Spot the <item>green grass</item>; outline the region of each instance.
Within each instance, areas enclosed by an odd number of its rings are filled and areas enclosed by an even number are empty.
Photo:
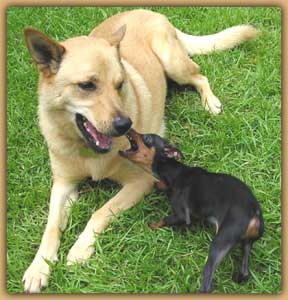
[[[248,42],[232,50],[194,58],[210,81],[213,90],[223,103],[224,113],[220,116],[214,117],[205,112],[200,103],[198,94],[191,89],[174,87],[169,91],[166,115],[167,125],[167,137],[182,148],[186,163],[232,174],[244,180],[252,189],[262,205],[266,227],[265,235],[254,247],[250,261],[251,279],[244,285],[238,285],[231,281],[231,275],[238,267],[240,260],[240,249],[234,249],[216,271],[214,293],[279,293],[281,289],[281,131],[280,123],[281,107],[281,37],[281,9],[274,8],[157,8],[152,9],[167,15],[170,21],[181,30],[196,34],[208,34],[236,24],[252,23],[263,32],[256,41]],[[170,207],[163,196],[153,192],[139,204],[117,218],[97,240],[95,254],[85,265],[67,268],[65,264],[67,252],[84,228],[91,214],[120,189],[117,185],[102,183],[93,188],[86,184],[82,188],[92,190],[82,194],[80,200],[75,205],[60,247],[59,262],[54,267],[46,293],[193,293],[198,291],[209,245],[214,235],[212,227],[205,228],[200,224],[193,231],[179,232],[167,228],[154,231],[149,230],[147,224],[158,220],[169,213]],[[30,25],[59,40],[78,35],[87,34],[99,23],[115,13],[129,8],[10,8],[7,12],[7,126],[8,130],[7,197],[7,292],[12,293],[23,293],[21,281],[22,275],[31,262],[39,245],[47,217],[51,181],[47,148],[37,125],[37,74],[23,40],[23,27]]]

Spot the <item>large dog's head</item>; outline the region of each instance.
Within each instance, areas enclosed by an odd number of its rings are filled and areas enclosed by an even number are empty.
[[[132,122],[125,110],[125,90],[126,82],[125,73],[120,60],[119,45],[124,36],[126,28],[124,26],[106,39],[83,36],[72,38],[60,43],[55,42],[40,32],[30,28],[24,29],[27,46],[40,73],[39,96],[46,110],[62,111],[70,115],[69,121],[74,124],[75,135],[80,135],[93,150],[99,153],[105,153],[111,151],[112,137],[121,136],[131,127]]]

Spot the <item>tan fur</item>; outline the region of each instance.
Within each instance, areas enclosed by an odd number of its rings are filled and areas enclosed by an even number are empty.
[[[131,129],[130,131],[129,129],[129,134],[137,144],[138,149],[139,150],[128,153],[126,151],[123,155],[124,157],[137,164],[145,171],[152,176],[152,166],[155,154],[156,154],[156,150],[154,147],[148,148],[143,142],[140,134],[135,131],[135,130]]]
[[[157,223],[148,224],[150,225],[148,226],[152,229],[157,229],[162,227],[165,226],[165,223],[163,219],[161,220]]]
[[[246,231],[244,235],[243,239],[251,239],[255,238],[259,236],[259,232],[260,222],[258,217],[256,216],[252,218],[249,223]]]
[[[77,199],[76,187],[78,182],[90,175],[94,180],[109,178],[122,184],[123,188],[101,208],[93,214],[85,229],[68,254],[68,264],[84,261],[91,256],[94,250],[95,236],[103,231],[117,214],[136,204],[153,186],[153,178],[127,160],[118,156],[118,150],[127,148],[129,143],[125,137],[113,138],[112,152],[88,157],[83,156],[79,153],[85,143],[75,123],[75,112],[84,114],[100,132],[108,134],[112,131],[112,121],[117,112],[130,117],[136,130],[145,133],[164,134],[164,106],[166,94],[166,74],[180,84],[190,84],[195,85],[201,96],[204,107],[215,114],[221,112],[221,104],[211,91],[207,78],[199,74],[199,68],[188,56],[184,40],[180,42],[175,29],[164,16],[150,11],[142,10],[135,10],[113,16],[95,28],[89,36],[81,36],[69,39],[59,44],[35,31],[27,29],[25,33],[28,47],[40,73],[38,93],[39,97],[39,125],[48,145],[53,179],[48,222],[39,249],[32,263],[25,273],[23,278],[25,291],[30,292],[39,292],[48,282],[50,268],[44,259],[56,261],[61,232],[66,226],[71,204]],[[48,62],[31,46],[35,40],[40,44],[49,47],[54,58]],[[94,92],[81,91],[76,84],[90,80],[98,86]],[[125,83],[121,92],[117,91],[117,87],[124,78]]]
[[[205,54],[216,51],[221,51],[229,49],[234,47],[247,40],[254,39],[257,35],[259,33],[257,29],[249,25],[238,25],[224,30],[215,34],[204,36],[195,36],[186,34],[180,31],[181,30],[176,30],[179,39],[189,54],[190,55],[201,54]]]
[[[165,190],[167,187],[166,183],[164,181],[160,180],[159,181],[155,183],[155,187],[159,190],[162,191],[160,190]]]

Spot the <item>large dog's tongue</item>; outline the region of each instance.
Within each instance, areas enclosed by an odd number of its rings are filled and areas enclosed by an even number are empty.
[[[93,139],[97,147],[104,149],[108,149],[111,145],[112,143],[112,139],[111,137],[98,132],[94,126],[87,120],[86,121],[84,124],[85,127],[87,131]]]

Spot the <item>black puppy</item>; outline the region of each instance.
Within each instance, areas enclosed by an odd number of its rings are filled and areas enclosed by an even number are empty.
[[[259,204],[249,188],[240,180],[227,174],[211,173],[199,167],[189,167],[175,160],[183,156],[181,152],[158,135],[150,134],[140,134],[131,129],[127,136],[131,145],[131,149],[119,152],[119,154],[137,164],[160,179],[161,185],[170,201],[174,212],[156,224],[151,224],[150,228],[155,228],[185,224],[189,225],[192,219],[198,219],[207,220],[216,225],[216,235],[210,246],[208,260],[205,267],[202,284],[200,292],[210,292],[212,287],[212,278],[217,266],[236,243],[240,242],[243,250],[243,258],[239,272],[233,275],[233,280],[239,283],[246,281],[249,277],[248,260],[253,243],[262,236],[264,229],[264,222]]]

